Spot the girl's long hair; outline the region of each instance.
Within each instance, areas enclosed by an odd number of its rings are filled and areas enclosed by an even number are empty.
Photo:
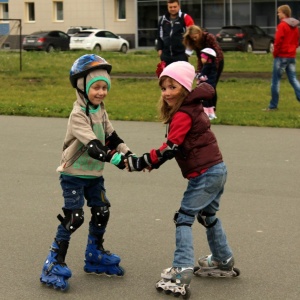
[[[162,96],[160,98],[158,103],[158,107],[160,118],[161,121],[165,124],[170,123],[171,120],[174,115],[178,110],[189,93],[189,92],[186,88],[181,85],[181,92],[179,96],[178,100],[174,106],[170,107],[164,100]],[[169,80],[171,84],[174,82],[178,82],[173,79],[167,76],[162,76],[159,81],[159,86],[161,87],[163,83],[167,80]]]
[[[183,43],[185,46],[187,48],[191,50],[195,50],[198,48],[200,48],[203,35],[203,31],[199,26],[195,25],[190,25],[192,26],[189,26],[183,36]],[[195,34],[199,34],[200,40],[200,41],[195,42],[197,41],[192,40],[190,36]]]

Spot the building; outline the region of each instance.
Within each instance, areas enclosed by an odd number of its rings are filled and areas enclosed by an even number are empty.
[[[130,43],[130,48],[147,47],[153,47],[156,36],[158,18],[166,12],[166,0],[44,0],[0,0],[0,37],[10,33],[14,36],[11,29],[12,23],[4,19],[20,19],[22,23],[22,35],[30,34],[35,31],[55,29],[65,31],[71,26],[91,26],[109,30],[127,39]],[[278,20],[276,12],[278,5],[288,4],[292,9],[294,18],[300,18],[300,6],[299,0],[288,1],[274,0],[180,0],[182,11],[189,13],[193,18],[196,24],[206,28],[209,32],[216,33],[222,26],[227,25],[255,24],[261,27],[269,34],[274,34]]]

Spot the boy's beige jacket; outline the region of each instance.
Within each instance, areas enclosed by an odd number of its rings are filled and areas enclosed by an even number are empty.
[[[104,163],[103,163],[88,156],[86,149],[86,145],[93,139],[98,139],[105,145],[105,137],[109,136],[114,130],[103,103],[96,109],[91,106],[90,105],[89,116],[86,115],[86,101],[76,90],[77,96],[77,100],[74,102],[73,109],[69,117],[66,134],[63,145],[63,150],[60,165],[57,169],[58,172],[68,175],[84,177],[97,177],[101,176],[104,168]],[[118,145],[117,150],[119,152],[126,153],[129,149],[126,144],[123,143]]]

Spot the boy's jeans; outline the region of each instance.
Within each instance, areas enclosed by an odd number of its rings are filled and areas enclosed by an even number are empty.
[[[295,58],[274,58],[273,67],[272,79],[271,90],[271,98],[269,106],[270,110],[278,107],[280,82],[282,76],[285,70],[289,81],[293,88],[295,92],[296,98],[299,102],[300,100],[300,84],[296,76],[296,63]]]
[[[64,203],[64,208],[71,210],[79,209],[83,208],[86,198],[88,207],[101,206],[110,206],[110,203],[106,195],[106,190],[104,186],[104,179],[102,176],[97,178],[90,179],[75,177],[74,176],[60,175],[60,183],[63,191]],[[60,241],[65,240],[70,241],[71,233],[67,230],[60,224],[57,229],[56,240]],[[89,224],[89,234],[98,235],[104,234],[105,230],[102,226],[98,228],[98,227],[91,222]]]
[[[184,223],[193,225],[196,216],[201,209],[208,213],[216,213],[219,209],[220,198],[224,190],[227,174],[227,170],[225,165],[223,162],[210,168],[203,174],[189,180],[187,188],[183,196],[181,204],[181,208],[186,214],[178,213],[177,224]],[[174,267],[194,267],[194,255],[192,229],[190,226],[178,226],[176,229],[176,247],[173,264]],[[208,243],[214,260],[221,261],[226,260],[232,256],[232,252],[227,242],[227,239],[220,220],[219,218],[217,222],[213,227],[206,229]],[[217,216],[206,217],[206,221],[209,225],[214,222]],[[193,226],[202,226],[198,222]]]

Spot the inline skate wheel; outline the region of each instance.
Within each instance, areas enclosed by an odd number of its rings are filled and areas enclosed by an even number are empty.
[[[237,268],[233,268],[233,271],[237,274],[233,277],[238,277],[240,274],[240,270]]]
[[[186,288],[186,294],[182,296],[182,298],[187,300],[188,299],[190,298],[191,294],[190,288],[188,288],[190,287]]]

